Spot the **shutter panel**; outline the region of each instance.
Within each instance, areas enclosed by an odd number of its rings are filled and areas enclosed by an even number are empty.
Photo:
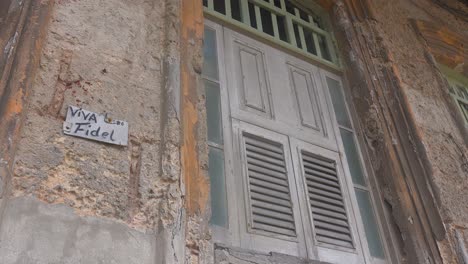
[[[334,160],[327,159],[302,151],[302,160],[309,202],[311,208],[314,228],[317,241],[344,247],[354,248],[348,219],[337,173],[336,164]]]
[[[251,218],[251,229],[269,233],[273,235],[280,235],[292,237],[296,237],[296,231],[293,213],[293,209],[287,175],[284,152],[282,144],[246,133],[243,134],[248,177],[249,193],[250,202],[249,206]]]

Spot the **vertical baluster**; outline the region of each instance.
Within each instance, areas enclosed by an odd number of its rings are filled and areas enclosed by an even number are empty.
[[[277,16],[275,13],[271,12],[274,36],[277,40],[280,40],[279,33],[278,23]],[[274,0],[270,0],[270,4],[273,6],[275,6],[274,4]]]
[[[298,25],[299,34],[300,38],[301,45],[303,50],[307,52],[307,48],[305,39],[303,27],[300,25]],[[300,19],[300,17],[299,10],[296,8],[294,8],[295,12],[295,16]]]
[[[254,10],[255,8],[255,13],[257,25],[257,29],[261,32],[263,32],[262,20],[261,18],[260,7],[259,7],[255,5]]]
[[[314,31],[312,34],[313,36],[313,40],[316,52],[317,52],[317,56],[321,58],[322,58],[322,53],[320,47],[319,40],[317,35]],[[309,20],[311,24],[314,24],[312,16],[309,15]]]
[[[293,23],[291,17],[288,15],[286,15],[285,18],[286,22],[286,26],[288,41],[291,44],[297,47],[297,44],[294,31]],[[281,8],[286,14],[287,12],[286,7],[285,0],[280,0]]]
[[[286,12],[286,9],[285,0],[280,0],[281,9]]]
[[[214,10],[214,5],[213,1],[215,0],[208,0],[208,9],[212,11]]]
[[[248,0],[241,0],[241,16],[242,22],[248,25],[249,26],[251,26],[249,12],[248,4]]]
[[[297,43],[294,31],[294,28],[292,20],[290,16],[286,16],[287,31],[289,43],[297,47],[298,46]]]
[[[231,2],[231,0],[223,0],[225,1],[226,15],[230,20],[232,17]],[[221,0],[220,0],[218,1],[223,1]]]
[[[339,64],[338,59],[335,48],[336,47],[332,44],[334,43],[330,35],[328,33],[326,36],[326,44],[328,48],[329,53],[331,57],[331,61],[336,64],[338,65]]]

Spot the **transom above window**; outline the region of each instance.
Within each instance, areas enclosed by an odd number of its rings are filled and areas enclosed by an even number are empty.
[[[203,0],[206,14],[221,20],[230,24],[244,29],[287,48],[332,67],[338,69],[339,65],[333,44],[332,37],[325,25],[325,19],[315,14],[310,10],[302,7],[289,0]]]

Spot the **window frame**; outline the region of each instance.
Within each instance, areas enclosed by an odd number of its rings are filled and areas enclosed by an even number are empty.
[[[342,71],[341,63],[337,53],[336,42],[330,29],[330,22],[326,16],[318,16],[324,25],[324,29],[318,27],[312,22],[308,23],[300,17],[299,11],[296,7],[294,15],[286,11],[286,7],[285,0],[280,0],[281,8],[275,6],[274,0],[238,0],[241,5],[241,14],[247,17],[242,22],[232,18],[230,7],[231,0],[207,0],[207,6],[203,6],[205,15],[208,18],[221,21],[234,27],[248,32],[268,41],[299,54],[303,57],[311,59],[335,70]],[[260,13],[259,8],[264,8],[271,13],[274,26],[275,35],[272,36],[264,32],[249,25],[250,21],[250,17],[246,15],[249,12],[248,8],[242,8],[248,3],[252,3],[255,7],[256,16]],[[290,39],[287,42],[280,39],[277,33],[277,27],[276,16],[284,16],[286,21],[286,33]],[[304,28],[311,31],[316,49],[317,55],[308,52],[305,44],[304,33]],[[314,15],[323,13],[323,11],[317,4],[309,3],[310,7],[306,7],[298,1],[294,0],[289,1],[300,8],[313,11]],[[330,56],[331,60],[324,59],[321,54],[318,36],[323,37]],[[225,1],[226,14],[215,11],[213,1]],[[297,40],[294,32],[293,23],[298,25],[300,40]],[[302,48],[292,42],[301,41]],[[313,16],[309,14],[309,21]]]
[[[346,111],[349,117],[351,129],[344,127],[344,129],[352,132],[354,137],[356,147],[362,169],[364,180],[367,181],[368,187],[356,187],[368,191],[373,208],[375,210],[374,215],[378,226],[382,244],[386,259],[381,259],[372,257],[367,249],[365,253],[368,263],[376,264],[397,263],[395,245],[397,245],[396,239],[392,235],[388,227],[390,226],[388,214],[384,210],[384,205],[381,192],[377,181],[369,154],[364,146],[364,140],[362,134],[362,129],[358,122],[358,114],[353,104],[350,90],[346,88],[344,77],[322,70],[322,81],[324,86],[328,87],[326,81],[326,77],[330,77],[340,83],[340,88],[343,93]],[[339,129],[343,127],[337,121],[331,98],[331,94],[327,92],[327,102],[332,113],[332,118],[336,128],[335,132],[339,148],[340,155],[345,157],[344,146]],[[355,185],[352,181],[346,156],[342,161],[346,172],[349,176],[350,183],[348,185],[353,193]],[[366,238],[362,221],[358,221],[361,226],[362,236]],[[368,247],[368,240],[364,239],[363,247]],[[356,199],[356,195],[352,195],[352,199]],[[362,219],[361,217],[359,212],[359,218]],[[356,205],[358,205],[356,200]],[[390,243],[387,239],[391,241]]]
[[[355,243],[359,243],[366,261],[370,263],[389,263],[393,254],[389,254],[389,245],[384,237],[388,237],[388,233],[383,231],[382,217],[384,217],[382,207],[381,194],[375,195],[378,190],[375,184],[375,179],[370,180],[369,173],[373,172],[369,169],[369,165],[360,146],[361,143],[358,135],[359,131],[355,126],[355,119],[354,112],[350,110],[347,93],[347,89],[343,86],[343,78],[328,71],[318,68],[320,78],[316,80],[324,91],[327,109],[323,109],[329,112],[332,120],[332,126],[333,132],[332,139],[338,141],[339,151],[341,158],[336,162],[341,162],[341,166],[346,183],[342,187],[347,194],[342,196],[353,199],[345,202],[348,203],[347,210],[355,216],[349,219],[361,218],[355,195],[349,195],[355,191],[351,179],[346,158],[344,155],[344,149],[339,130],[339,126],[334,114],[334,110],[331,101],[331,96],[328,90],[328,86],[324,80],[326,75],[331,76],[336,80],[340,82],[342,92],[345,98],[347,112],[350,118],[358,152],[365,179],[369,185],[368,189],[378,226],[383,248],[385,254],[386,260],[375,259],[371,257],[368,248],[366,239],[355,241],[361,237],[365,238],[364,230],[362,225],[362,221],[358,219],[357,223],[359,235],[353,237]],[[225,241],[230,241],[232,246],[240,246],[239,225],[234,224],[238,221],[240,215],[238,215],[240,205],[233,192],[227,192],[228,216],[228,228],[222,228],[212,225],[215,243],[225,243]],[[224,102],[229,102],[229,96],[226,90],[227,80],[225,68],[220,65],[225,65],[224,50],[224,44],[219,46],[219,43],[224,43],[224,37],[223,26],[215,22],[205,19],[205,27],[215,30],[217,43],[219,83],[223,85],[220,92],[221,98]],[[231,143],[235,137],[231,128],[231,114],[230,103],[222,105],[222,118],[225,154],[225,164],[235,159],[235,153],[239,153],[235,145]],[[226,185],[231,186],[239,186],[234,181],[232,164],[226,164],[225,169]],[[307,221],[302,218],[303,222],[311,223],[311,219]],[[314,248],[317,248],[318,244],[314,243]],[[375,196],[380,196],[377,201]],[[309,247],[308,242],[306,242],[306,247]],[[317,257],[317,253],[312,254]],[[236,189],[243,192],[245,188],[242,190]]]
[[[213,241],[220,243],[224,241],[232,241],[235,246],[240,246],[239,241],[239,236],[238,225],[236,225],[237,217],[233,217],[237,214],[238,202],[235,193],[226,191],[226,203],[228,207],[227,211],[228,215],[226,228],[215,225],[210,225],[213,232]],[[233,180],[233,175],[232,165],[229,164],[233,160],[234,152],[233,147],[231,143],[233,139],[230,117],[231,116],[229,104],[225,104],[221,103],[221,119],[223,132],[224,150],[224,164],[225,189],[227,190],[228,186],[235,186],[236,184]],[[218,44],[223,42],[222,26],[209,20],[205,19],[204,24],[205,27],[215,31],[216,35],[216,50],[218,55],[217,60],[219,84],[220,84],[220,98],[222,102],[229,102],[229,96],[227,90],[222,87],[226,87],[227,83],[225,68],[219,65],[225,65],[224,59],[224,46]]]
[[[461,117],[464,122],[465,127],[468,127],[468,110],[462,108],[461,104],[465,104],[468,108],[468,96],[465,98],[457,94],[456,87],[455,89],[454,85],[461,86],[465,93],[468,94],[468,77],[465,76],[442,64],[438,64],[439,69],[443,74],[447,81],[449,85],[449,93],[455,103]]]

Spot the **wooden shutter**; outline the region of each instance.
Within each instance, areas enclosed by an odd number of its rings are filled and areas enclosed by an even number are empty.
[[[335,161],[327,159],[302,151],[301,155],[310,207],[312,212],[313,224],[317,241],[329,244],[351,248],[354,247],[350,228],[342,193],[340,188]]]
[[[246,133],[243,134],[248,175],[249,197],[249,203],[251,219],[251,230],[256,230],[269,233],[273,235],[280,235],[292,237],[296,237],[296,230],[295,225],[289,185],[288,184],[287,172],[283,146],[279,143]]]

